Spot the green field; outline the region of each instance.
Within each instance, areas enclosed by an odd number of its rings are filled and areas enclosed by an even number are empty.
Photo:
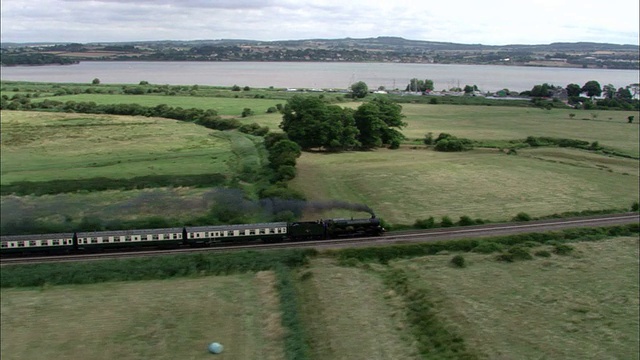
[[[283,359],[283,330],[279,322],[280,317],[273,273],[263,273],[186,279],[73,286],[62,286],[33,289],[6,289],[1,291],[1,318],[2,332],[1,355],[3,360],[36,359],[209,359],[212,355],[207,352],[208,343],[220,342],[225,348],[219,359]]]
[[[533,108],[475,106],[402,104],[405,121],[409,124],[402,132],[410,139],[423,139],[428,132],[432,132],[435,138],[441,132],[449,133],[458,137],[484,141],[524,139],[529,136],[542,136],[583,140],[591,142],[598,141],[600,145],[611,147],[636,158],[640,157],[639,121],[628,124],[627,116],[639,117],[637,112],[627,111],[578,110],[560,109],[545,110]],[[569,114],[576,114],[572,119]]]
[[[244,108],[250,108],[257,114],[261,114],[265,113],[269,107],[274,107],[279,103],[284,105],[285,100],[277,99],[233,98],[204,97],[188,96],[146,95],[120,95],[116,94],[112,95],[106,94],[80,94],[76,95],[69,95],[50,97],[41,97],[32,101],[41,101],[46,99],[65,102],[67,101],[84,102],[94,102],[99,105],[110,104],[129,104],[134,103],[148,107],[152,107],[163,104],[173,107],[209,109],[213,109],[217,111],[219,115],[240,116]]]
[[[433,256],[398,261],[390,265],[411,272],[412,286],[429,288],[432,301],[437,304],[438,318],[463,337],[468,348],[488,359],[637,359],[640,352],[639,335],[639,293],[638,237],[625,237],[596,242],[575,243],[573,254],[569,256],[554,255],[550,257],[512,263],[499,263],[494,260],[495,255],[465,254],[467,266],[464,270],[448,265],[452,255]]]
[[[629,124],[626,118],[635,112],[523,108],[524,107],[402,104],[407,127],[401,129],[408,139],[401,149],[327,154],[308,152],[298,159],[297,174],[290,187],[305,193],[309,200],[343,200],[366,204],[391,224],[410,224],[421,218],[449,216],[455,220],[462,215],[496,221],[509,219],[521,211],[536,216],[573,211],[628,208],[638,195],[640,145],[637,122]],[[220,132],[177,121],[154,118],[103,115],[2,111],[2,182],[88,179],[100,177],[128,179],[152,175],[164,176],[210,174],[223,174],[228,179],[239,178],[244,189],[252,188],[251,179],[265,163],[260,139],[230,131]],[[219,88],[197,88],[198,94],[227,92],[225,97],[189,96],[191,87],[175,87],[179,95],[74,94],[48,97],[60,101],[93,101],[99,104],[136,103],[146,106],[166,105],[185,108],[216,109],[222,116],[238,118],[244,123],[256,123],[280,132],[281,113],[266,114],[266,108],[287,102],[285,98],[250,97],[250,92],[233,92]],[[100,216],[100,208],[82,203],[103,204],[105,209],[120,208],[132,203],[149,205],[139,206],[140,216],[154,215],[183,218],[191,214],[198,216],[209,204],[201,199],[206,190],[180,189],[156,189],[157,197],[175,196],[178,204],[200,204],[189,206],[155,206],[140,199],[150,198],[148,192],[131,191],[56,195],[45,197],[1,198],[3,205],[21,203],[19,208],[49,208],[59,200],[69,217],[77,219],[88,214]],[[583,150],[553,147],[520,149],[516,156],[507,156],[497,148],[509,147],[508,141],[524,139],[529,136],[544,136],[597,142],[609,150],[631,157],[610,156]],[[429,131],[435,136],[445,132],[495,147],[459,153],[439,153],[423,147],[421,141]],[[47,88],[53,92],[72,85],[4,84],[3,93],[17,89],[41,93],[31,101],[44,100]],[[342,211],[324,213],[306,213],[305,218],[366,215]],[[245,107],[253,109],[257,115],[241,119],[240,114]],[[128,207],[121,215],[126,218],[135,217],[135,208]],[[259,94],[278,94],[283,92],[261,89]],[[358,107],[358,102],[343,102],[341,106]],[[104,86],[121,92],[122,86]],[[103,216],[111,217],[110,212],[105,210]]]
[[[312,359],[342,359],[347,360],[392,359],[419,359],[417,350],[412,341],[403,307],[402,301],[386,290],[380,278],[375,274],[354,268],[347,268],[338,266],[328,259],[318,259],[313,261],[310,268],[301,272],[309,277],[299,282],[298,289],[301,305],[302,319],[310,341]]]
[[[416,219],[448,215],[455,220],[462,215],[496,221],[509,219],[522,211],[534,217],[569,211],[592,209],[627,208],[638,197],[638,161],[633,159],[611,158],[582,151],[558,148],[523,150],[516,156],[507,155],[496,150],[476,150],[460,153],[445,153],[405,147],[398,150],[380,150],[367,152],[332,154],[305,153],[298,161],[298,175],[291,184],[309,196],[311,200],[336,199],[368,204],[380,216],[390,223],[412,224]]]
[[[103,115],[85,115],[57,113],[2,111],[2,184],[18,181],[44,181],[56,179],[78,179],[98,177],[125,178],[148,175],[206,174],[211,173],[234,174],[238,166],[260,164],[261,160],[254,143],[247,136],[233,132],[223,132],[206,129],[197,125],[168,119]]]

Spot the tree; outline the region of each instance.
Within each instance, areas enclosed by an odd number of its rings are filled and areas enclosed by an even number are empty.
[[[92,84],[95,85],[99,85],[100,83],[100,79],[96,78],[95,77],[92,81]]]
[[[368,93],[368,88],[367,84],[361,81],[360,81],[351,85],[351,89],[353,98],[364,98]]]
[[[596,96],[600,96],[602,94],[602,90],[600,85],[597,81],[593,80],[586,82],[584,86],[581,88],[582,92],[587,93],[587,96],[592,97]]]
[[[578,84],[574,84],[572,83],[573,84],[568,84],[566,87],[568,97],[572,98],[573,97],[579,97],[582,92],[581,88]]]
[[[353,109],[344,109],[336,105],[329,105],[316,97],[308,97],[297,95],[289,99],[283,110],[283,119],[280,126],[290,139],[300,145],[303,149],[322,148],[329,150],[349,149],[359,145],[356,139],[358,132],[353,115]]]
[[[270,162],[270,166],[275,169],[278,169],[283,166],[290,166],[295,167],[296,163],[296,159],[301,155],[301,149],[299,145],[292,141],[288,140],[281,140],[276,143],[269,149],[269,153],[268,158]]]
[[[474,92],[474,91],[478,91],[478,87],[475,85],[471,86],[466,84],[463,90],[465,94],[470,94]]]
[[[390,145],[391,148],[398,148],[401,141],[405,139],[404,135],[397,130],[407,125],[403,122],[402,107],[398,104],[385,98],[376,98],[369,102],[361,105],[354,113],[354,117],[359,133],[358,140],[363,148],[370,148],[379,147],[383,145]]]
[[[613,84],[608,84],[603,87],[603,92],[605,96],[606,99],[613,99],[616,93],[616,89]]]
[[[368,102],[359,106],[354,115],[359,134],[358,140],[363,148],[368,149],[382,146],[383,142],[382,138],[384,129],[386,125],[380,117],[380,110],[375,104]]]
[[[545,83],[541,85],[535,85],[530,92],[530,96],[535,97],[550,97],[552,93],[551,89],[554,87],[546,83]]]
[[[422,92],[431,91],[434,89],[434,84],[432,80],[427,79],[423,81],[424,80],[418,80],[417,78],[413,78],[407,86],[406,91]]]
[[[630,87],[622,88],[622,87],[618,89],[615,95],[615,98],[621,100],[628,101],[632,99],[633,97],[629,88]]]

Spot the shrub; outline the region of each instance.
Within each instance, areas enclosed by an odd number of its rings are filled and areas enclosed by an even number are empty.
[[[254,113],[250,108],[244,108],[241,114],[242,117],[247,117],[255,114]]]
[[[512,217],[512,221],[529,221],[531,220],[531,216],[526,213],[522,212],[519,212],[513,219]]]
[[[553,252],[559,255],[569,255],[574,249],[572,246],[564,244],[558,244],[554,246],[554,248]]]
[[[631,209],[631,211],[634,212],[638,212],[639,210],[639,203],[640,202],[636,201],[632,204]]]
[[[418,219],[414,224],[414,227],[421,229],[428,229],[433,228],[437,225],[435,225],[435,220],[432,216],[427,219],[421,219],[423,220]]]
[[[434,133],[430,132],[426,134],[423,140],[423,143],[426,145],[431,145],[434,143],[433,134]]]
[[[547,258],[551,256],[551,253],[549,251],[543,250],[539,250],[534,253],[534,255],[539,257],[543,257]]]
[[[513,255],[509,253],[504,253],[497,255],[495,259],[497,260],[495,261],[509,262],[513,262],[514,260]]]
[[[462,226],[466,226],[475,225],[475,221],[468,216],[461,216],[459,221],[458,224],[458,225]]]
[[[460,268],[464,268],[466,266],[464,257],[461,255],[457,255],[453,257],[450,262],[453,266]]]
[[[454,225],[453,222],[449,216],[443,216],[440,224],[442,228],[443,227],[451,227]]]
[[[484,254],[488,254],[501,251],[503,250],[503,246],[500,244],[493,242],[488,241],[484,242],[480,242],[480,243],[477,247],[473,248],[472,252],[480,253]]]
[[[512,255],[514,260],[529,260],[533,259],[532,255],[529,253],[528,249],[522,246],[512,246],[508,251],[508,253]]]

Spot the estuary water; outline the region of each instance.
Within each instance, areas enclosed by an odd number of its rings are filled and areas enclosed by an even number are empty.
[[[141,80],[154,84],[230,86],[234,85],[256,87],[346,89],[354,82],[363,81],[373,90],[383,85],[386,89],[405,89],[411,78],[432,79],[436,91],[476,84],[480,90],[493,92],[504,88],[515,91],[531,90],[534,85],[546,83],[563,87],[571,83],[582,85],[591,80],[598,81],[601,85],[612,84],[617,88],[640,82],[640,72],[636,70],[625,70],[477,65],[417,64],[395,63],[346,63],[324,62],[130,62],[90,61],[72,65],[57,65],[14,67],[2,67],[0,79],[4,80],[67,83],[89,83],[95,78],[100,79],[101,83],[118,84],[138,84]]]

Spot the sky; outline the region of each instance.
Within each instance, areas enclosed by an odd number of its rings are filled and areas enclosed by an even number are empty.
[[[397,36],[405,39],[491,45],[524,44],[547,44],[555,42],[592,42],[639,45],[639,0],[530,0],[526,1],[504,0],[452,0],[436,1],[412,0],[1,0],[1,24],[0,41],[5,42],[110,42],[168,40],[243,39],[268,41],[322,38],[328,39]]]

